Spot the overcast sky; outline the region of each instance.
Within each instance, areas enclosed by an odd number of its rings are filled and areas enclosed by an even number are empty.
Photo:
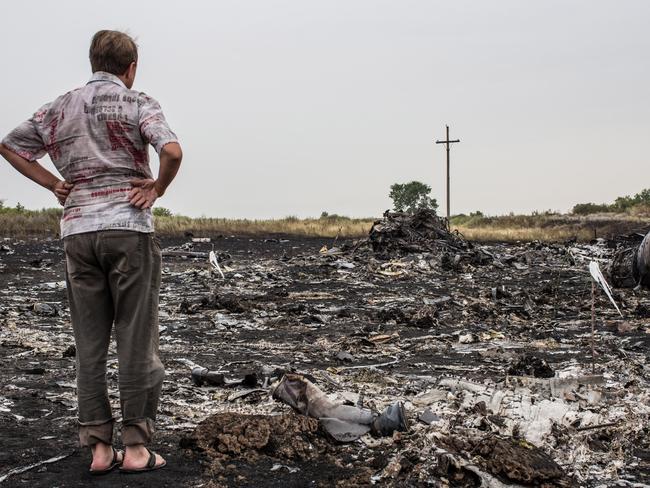
[[[445,124],[451,125],[451,136],[462,140],[452,148],[452,213],[480,210],[490,214],[550,209],[566,211],[579,201],[607,202],[650,186],[650,2],[645,0],[444,0],[343,0],[121,1],[56,1],[4,2],[0,35],[3,71],[0,94],[0,133],[2,137],[47,101],[88,81],[90,70],[87,54],[91,37],[98,29],[122,29],[137,37],[141,54],[135,87],[159,100],[186,153],[179,176],[158,204],[178,213],[195,216],[246,217],[318,216],[323,211],[354,216],[376,216],[390,206],[389,185],[418,179],[431,185],[444,213],[445,150],[433,140],[444,137]],[[22,177],[3,161],[0,165],[0,199],[34,208],[56,205],[53,196]]]

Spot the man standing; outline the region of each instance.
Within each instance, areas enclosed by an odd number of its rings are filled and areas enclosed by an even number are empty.
[[[169,127],[159,104],[143,93],[132,90],[137,68],[138,54],[134,40],[123,32],[101,30],[93,37],[90,48],[90,59],[93,75],[85,86],[69,92],[44,106],[2,140],[0,154],[22,174],[53,192],[64,208],[60,227],[66,258],[66,278],[71,318],[76,344],[77,384],[80,444],[92,449],[91,474],[103,474],[120,465],[123,472],[141,472],[163,467],[166,460],[144,447],[151,441],[164,372],[158,353],[158,301],[161,273],[161,251],[153,234],[152,205],[164,193],[179,169],[183,153],[176,137]],[[107,392],[106,367],[111,331],[113,327],[117,346],[122,423],[121,436],[126,449],[123,453],[112,448],[113,418]],[[154,180],[149,164],[148,143],[155,148],[160,160],[159,176]],[[36,161],[47,153],[64,179],[56,177]]]

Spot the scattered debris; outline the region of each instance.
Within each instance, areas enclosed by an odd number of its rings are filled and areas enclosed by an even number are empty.
[[[607,275],[610,281],[615,288],[632,288],[636,287],[639,281],[638,273],[635,273],[636,265],[636,259],[637,247],[625,247],[616,252],[608,264],[606,270]]]
[[[14,468],[9,471],[5,474],[0,476],[0,483],[2,483],[8,479],[9,477],[29,471],[47,464],[52,464],[64,459],[72,455],[72,453],[68,453],[54,457],[35,463],[22,467],[18,468]]]
[[[589,270],[591,275],[594,280],[603,290],[612,304],[622,318],[623,316],[612,295],[612,291],[610,287],[602,273],[598,264],[595,260],[589,263]]]
[[[287,404],[303,415],[309,416],[319,420],[325,431],[339,442],[351,442],[370,432],[376,435],[389,436],[396,431],[406,431],[408,426],[404,409],[402,402],[397,402],[389,406],[379,415],[371,410],[342,404],[332,401],[325,393],[304,377],[296,374],[286,374],[272,392],[273,397]]]
[[[418,419],[428,425],[441,420],[443,419],[431,411],[432,410],[428,408],[418,415]]]
[[[33,307],[34,313],[45,316],[53,316],[57,315],[57,311],[56,308],[52,307],[52,306],[45,303],[35,303]]]
[[[635,253],[632,270],[637,286],[640,287],[650,288],[650,232],[648,232],[643,239]]]
[[[218,262],[217,256],[216,255],[214,251],[210,251],[209,256],[209,261],[213,269],[217,271],[220,275],[222,279],[225,279],[225,276]],[[196,242],[198,241],[193,241]]]
[[[212,386],[232,387],[237,386],[254,387],[258,385],[258,378],[256,373],[252,372],[245,373],[241,379],[235,380],[229,380],[225,378],[224,374],[208,370],[207,368],[196,366],[192,369],[191,375],[192,381],[196,386],[202,386],[205,384]]]
[[[62,357],[65,358],[71,358],[76,357],[76,344],[72,344],[66,348],[64,352],[63,350]]]
[[[160,310],[160,352],[167,371],[157,424],[160,435],[184,437],[183,446],[206,457],[205,486],[323,485],[364,486],[374,482],[390,486],[508,486],[512,484],[544,486],[650,485],[650,294],[630,288],[614,288],[611,295],[626,318],[622,320],[603,293],[594,297],[599,314],[594,327],[595,374],[591,374],[591,303],[589,262],[596,261],[602,269],[623,248],[636,248],[640,239],[598,239],[592,243],[471,244],[430,217],[387,216],[366,240],[332,243],[313,238],[276,239],[266,244],[263,237],[212,236],[211,242],[188,242],[184,238],[165,239]],[[3,442],[0,464],[9,469],[39,461],[33,453],[33,440],[58,435],[73,424],[76,401],[73,340],[62,272],[63,254],[58,243],[11,239],[3,242],[12,252],[0,252],[0,379],[4,385],[0,402],[0,426]],[[275,400],[268,394],[273,382],[298,372],[316,388],[331,411],[325,421],[295,413],[293,404]],[[343,411],[368,416],[354,442],[338,443],[326,429],[344,437],[350,433],[331,426],[354,424],[330,414]],[[379,412],[408,419],[408,429],[385,436],[372,436],[372,425]],[[111,351],[108,365],[109,399],[118,407],[116,355]],[[225,279],[207,262],[213,249]],[[37,313],[35,303],[49,306],[57,313]],[[15,434],[30,427],[30,438]]]
[[[271,471],[276,471],[282,469],[286,469],[290,474],[296,473],[300,471],[300,468],[292,467],[282,464],[274,464],[271,468],[270,472]]]
[[[535,355],[524,354],[517,359],[507,370],[507,374],[518,376],[533,376],[537,378],[554,378],[555,372],[544,359],[534,356]]]

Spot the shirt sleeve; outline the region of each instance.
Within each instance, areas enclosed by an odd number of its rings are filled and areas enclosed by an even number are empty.
[[[160,104],[154,99],[141,92],[138,102],[139,104],[139,124],[140,132],[144,141],[151,144],[158,154],[167,143],[174,142],[178,142],[177,136],[170,128],[165,118]]]
[[[46,145],[38,129],[38,125],[43,119],[48,109],[48,104],[40,109],[29,119],[21,124],[9,133],[2,141],[3,145],[13,152],[30,161],[34,161],[43,157],[46,153]]]

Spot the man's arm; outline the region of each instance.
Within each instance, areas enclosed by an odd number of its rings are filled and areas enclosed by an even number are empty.
[[[63,205],[74,185],[60,179],[54,175],[36,161],[30,161],[20,156],[12,151],[2,144],[0,144],[0,153],[15,169],[28,178],[45,188],[53,192],[61,205]]]
[[[129,199],[131,204],[140,209],[144,209],[152,207],[157,198],[162,197],[165,193],[167,188],[176,176],[182,160],[182,151],[179,143],[173,142],[164,145],[160,152],[159,157],[160,161],[158,178],[156,180],[146,179],[132,179],[131,183],[133,187],[129,194]]]

